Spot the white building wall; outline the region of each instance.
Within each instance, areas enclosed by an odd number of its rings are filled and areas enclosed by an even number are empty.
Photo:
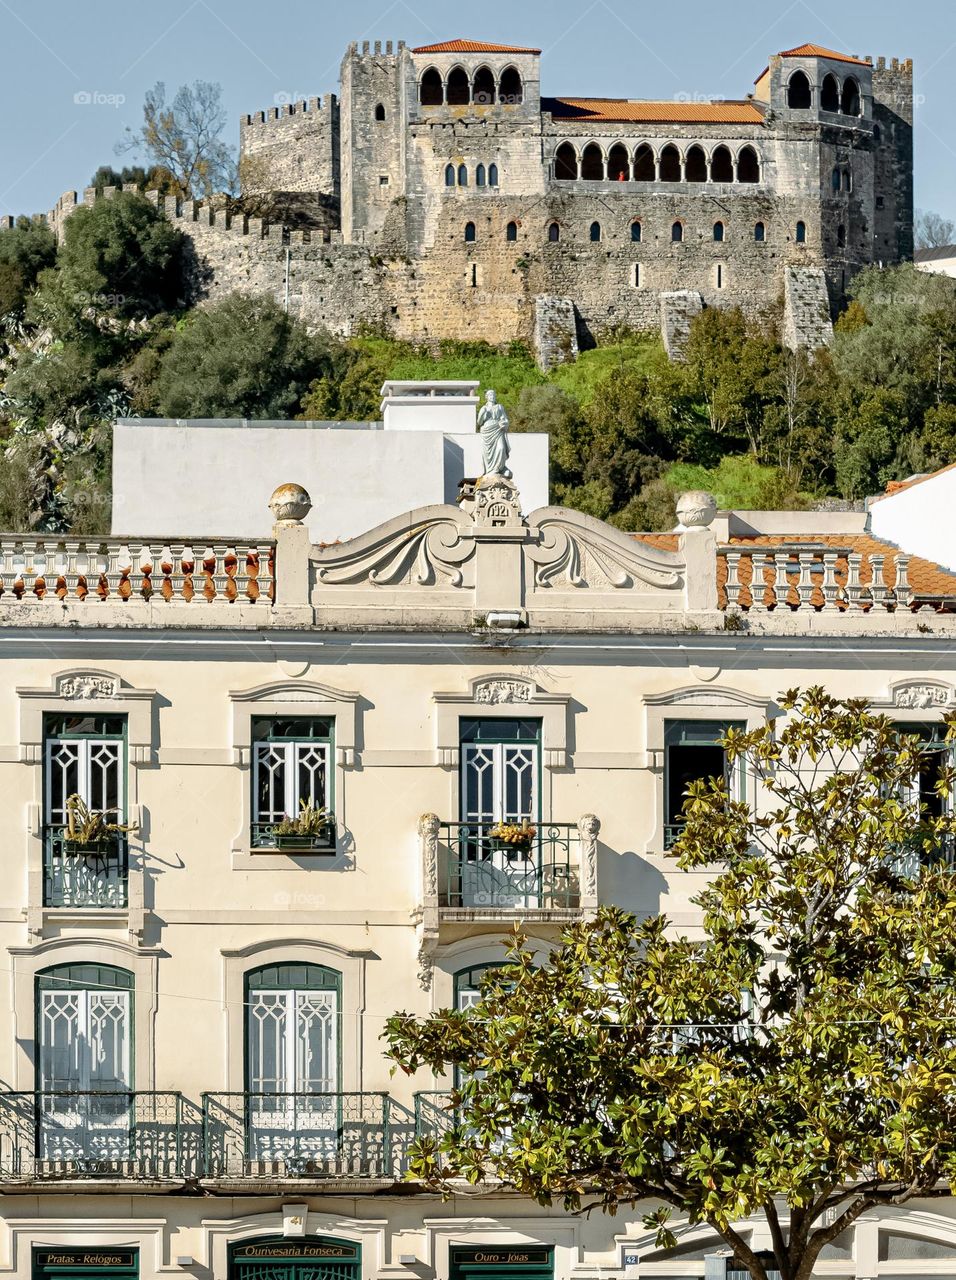
[[[918,555],[949,569],[956,568],[956,540],[953,536],[953,512],[956,507],[956,467],[951,466],[914,483],[905,489],[869,500],[870,531],[876,536],[894,543],[912,555]]]

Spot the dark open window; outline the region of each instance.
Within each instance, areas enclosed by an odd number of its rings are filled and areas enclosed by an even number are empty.
[[[660,180],[664,182],[681,182],[681,159],[678,149],[672,145],[667,145],[660,153]]]
[[[470,221],[466,223],[464,233],[464,239],[466,243],[474,243],[476,240],[476,227],[474,222]]]
[[[756,242],[763,243],[766,238],[766,231],[764,223],[759,221],[755,224],[754,231],[754,238]]]
[[[454,165],[448,164],[445,170],[445,186],[453,188],[456,184],[456,170]]]
[[[602,231],[600,222],[595,221],[590,225],[589,234],[591,242],[600,242],[602,237]]]
[[[751,146],[745,146],[738,155],[737,168],[737,180],[741,183],[760,183],[760,163],[756,152]]]
[[[821,108],[825,111],[835,113],[840,111],[840,98],[838,82],[834,74],[830,73],[824,77],[821,92]]]
[[[809,78],[802,70],[798,70],[791,76],[788,86],[788,108],[799,110],[805,110],[810,108],[812,104],[812,92]]]
[[[724,241],[725,230],[724,223],[720,221],[714,223],[713,234],[714,241],[720,243]]]
[[[559,180],[578,180],[578,164],[577,155],[572,144],[564,141],[558,148],[555,154],[554,171],[555,178]]]
[[[507,67],[502,73],[499,86],[499,99],[501,103],[509,105],[520,105],[523,101],[523,86],[521,76],[515,67]]]
[[[441,75],[436,68],[428,68],[424,73],[421,80],[419,98],[422,106],[438,106],[443,104],[444,95]]]
[[[845,248],[847,243],[846,225],[840,224],[837,229],[837,239],[838,247]]]
[[[831,185],[832,189],[835,193],[839,192],[841,185],[841,174],[839,168],[834,168],[831,175]]]
[[[702,183],[707,181],[708,173],[706,155],[700,146],[694,145],[687,150],[685,165],[685,174],[687,182]]]
[[[726,778],[733,796],[740,795],[738,780],[729,778],[726,756],[720,741],[731,727],[743,729],[745,724],[717,721],[673,720],[665,722],[664,816],[665,824],[665,847],[669,847],[677,837],[683,824],[683,807],[688,787],[691,783],[712,778]]]
[[[656,165],[653,149],[647,144],[642,144],[635,150],[634,163],[634,181],[647,181],[652,182],[656,180]]]
[[[558,222],[553,222],[549,224],[548,231],[548,240],[552,243],[557,243],[560,239],[560,228]]]
[[[586,181],[600,181],[604,179],[604,160],[600,147],[594,143],[586,145],[582,156],[581,177]]]
[[[642,225],[640,221],[636,220],[631,223],[631,238],[632,242],[639,243],[642,239]]]
[[[615,181],[627,181],[630,177],[630,160],[627,148],[620,144],[615,144],[610,150],[608,158],[608,179]]]
[[[861,96],[859,84],[855,78],[850,75],[844,83],[841,95],[841,108],[844,115],[857,116],[861,115]]]
[[[485,166],[482,164],[477,164],[475,176],[475,183],[477,187],[484,187],[486,184],[486,175]]]
[[[479,105],[493,105],[496,99],[496,87],[493,72],[487,67],[480,67],[475,74],[473,84],[473,102]]]
[[[806,224],[802,221],[797,221],[795,235],[796,243],[801,244],[806,243]]]
[[[499,175],[498,166],[493,162],[488,169],[488,185],[493,188],[499,187]]]
[[[457,173],[457,179],[459,187],[468,187],[468,170],[466,164],[460,164]]]
[[[514,221],[510,221],[507,225],[506,234],[506,238],[508,242],[516,242],[518,238],[518,224]]]
[[[378,122],[384,122],[386,119],[386,111],[383,104],[379,103],[375,109],[375,120]]]
[[[732,183],[734,179],[734,171],[732,155],[728,147],[721,145],[714,150],[711,162],[711,180],[715,182]]]
[[[679,243],[683,241],[684,237],[684,230],[683,225],[679,220],[673,223],[671,231],[671,238],[673,243]]]
[[[469,105],[470,97],[470,85],[467,73],[462,67],[456,66],[449,74],[447,82],[446,97],[447,104],[451,106]]]

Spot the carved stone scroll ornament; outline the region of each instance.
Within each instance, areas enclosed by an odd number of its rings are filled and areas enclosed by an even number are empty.
[[[600,820],[593,814],[583,814],[579,820],[578,829],[580,838],[582,893],[585,900],[590,904],[596,904],[597,896],[597,845],[600,828]]]
[[[578,588],[601,586],[604,579],[614,589],[630,588],[639,583],[658,589],[679,589],[683,584],[682,574],[672,555],[646,547],[624,535],[607,534],[606,527],[585,517],[570,518],[565,514],[552,514],[529,521],[540,530],[540,542],[526,548],[527,557],[536,566],[534,580],[537,587],[567,585]]]
[[[948,706],[951,701],[951,691],[943,686],[932,684],[912,684],[896,688],[894,695],[894,700],[897,707],[905,709],[916,709],[920,710]]]
[[[426,905],[437,902],[438,890],[438,837],[440,826],[440,819],[433,812],[421,815],[418,826],[423,870],[423,888]]]
[[[420,946],[418,952],[418,979],[419,985],[424,992],[429,992],[432,986],[433,978],[433,961],[431,951],[424,941]]]
[[[57,681],[58,696],[65,699],[85,700],[114,698],[117,694],[118,681],[111,677],[88,674],[63,677]]]
[[[533,685],[527,681],[503,679],[496,679],[478,683],[475,688],[474,699],[475,703],[490,704],[527,703],[532,701],[535,690]]]
[[[474,554],[474,542],[462,540],[458,521],[448,515],[426,519],[416,526],[378,536],[358,538],[343,548],[326,548],[318,556],[318,579],[328,585],[363,584],[394,586],[405,583],[416,586],[432,585],[443,579],[454,588],[464,586],[462,567]]]

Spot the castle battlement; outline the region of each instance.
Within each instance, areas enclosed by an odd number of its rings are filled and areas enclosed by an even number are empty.
[[[384,43],[379,40],[372,42],[366,40],[361,42],[361,50],[357,41],[352,41],[349,45],[347,53],[353,56],[391,57],[400,54],[406,47],[406,43],[403,39],[396,42],[387,39]]]
[[[323,97],[319,95],[256,112],[245,114],[240,121],[241,126],[249,127],[283,121],[291,117],[307,115],[312,116],[328,111],[334,111],[338,104],[337,94],[329,93]]]

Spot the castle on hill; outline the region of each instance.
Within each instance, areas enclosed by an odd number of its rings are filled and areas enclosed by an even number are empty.
[[[194,243],[196,282],[209,297],[237,288],[269,291],[306,319],[345,334],[368,322],[415,341],[460,338],[529,341],[544,364],[565,357],[603,329],[662,327],[669,347],[678,346],[691,316],[703,306],[739,305],[751,316],[783,303],[783,336],[790,345],[824,343],[852,275],[870,263],[892,264],[913,257],[913,77],[911,61],[859,58],[810,44],[777,53],[744,99],[653,101],[541,96],[540,50],[458,39],[422,47],[352,44],[342,61],[339,93],[244,116],[239,130],[243,193],[272,219],[231,216],[209,207],[154,196]],[[77,202],[70,192],[49,216],[59,224]]]

